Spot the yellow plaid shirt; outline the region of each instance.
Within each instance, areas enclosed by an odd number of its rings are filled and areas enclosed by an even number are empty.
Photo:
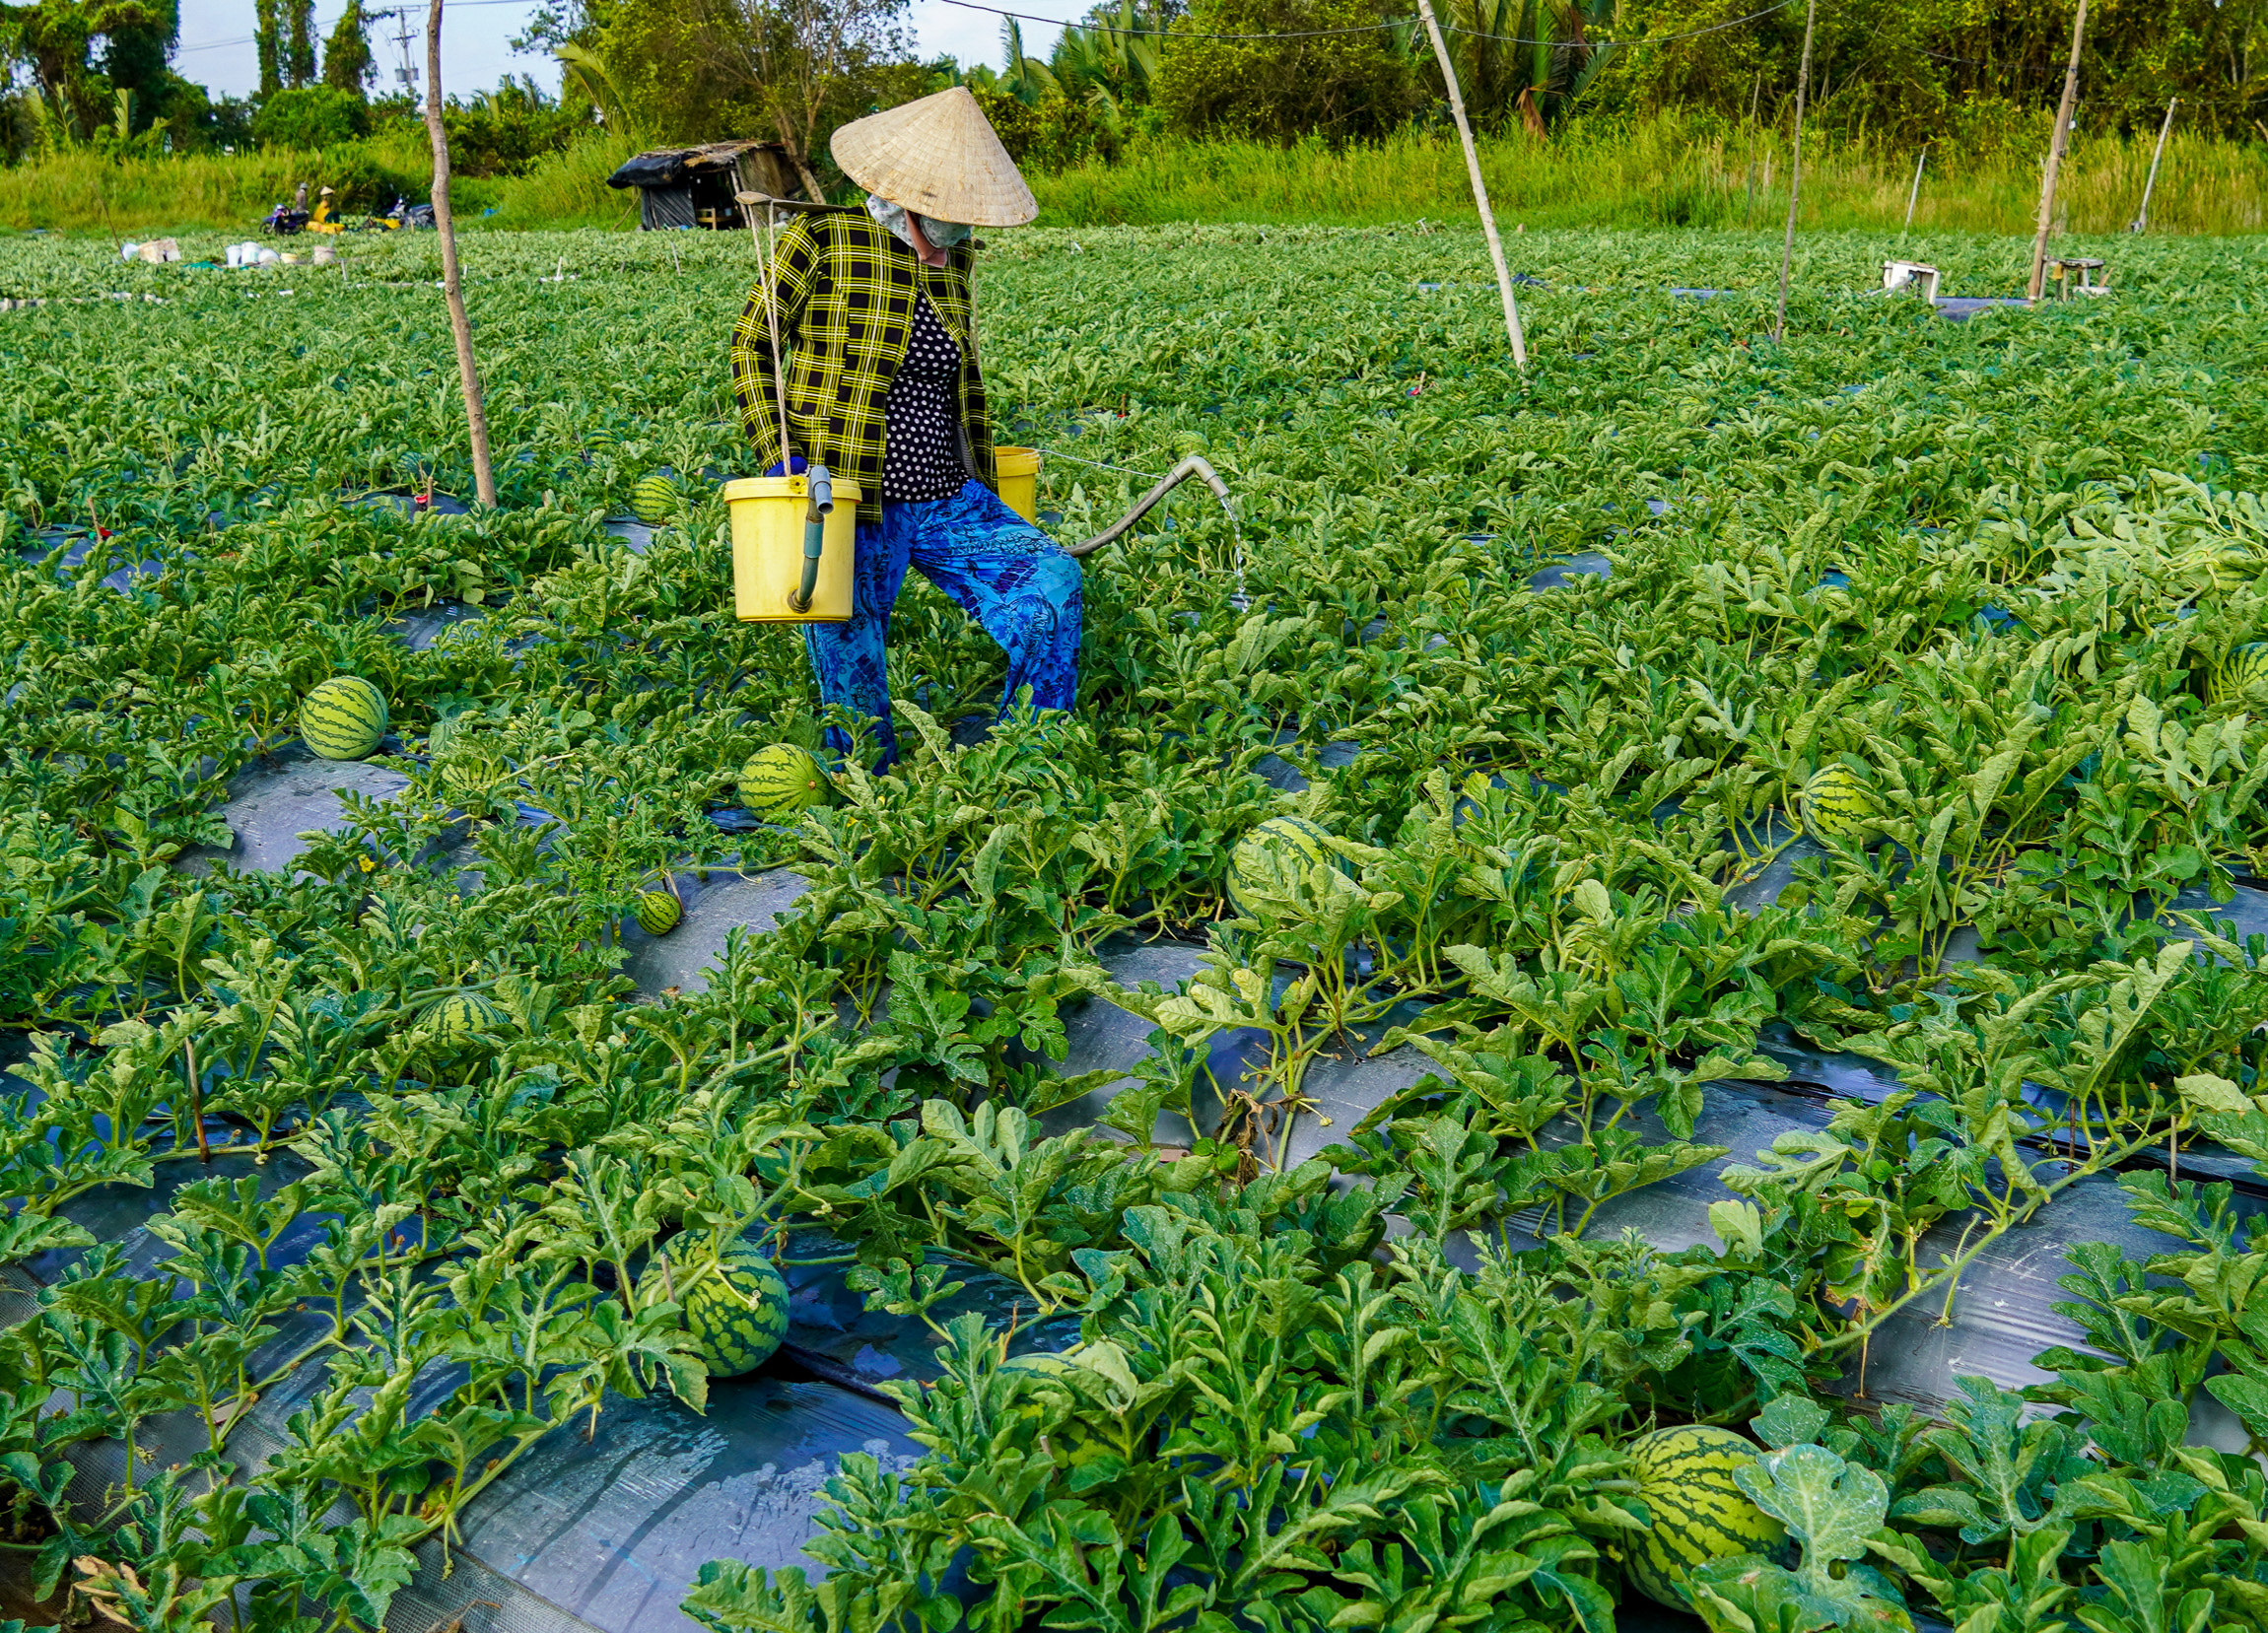
[[[775,264],[781,350],[787,361],[786,405],[791,449],[859,485],[859,518],[878,521],[886,439],[884,401],[908,347],[917,292],[924,293],[963,358],[957,392],[963,458],[973,475],[990,487],[997,487],[987,406],[971,328],[970,244],[953,247],[944,268],[928,268],[902,241],[864,213],[816,212],[798,215],[778,240]],[[773,343],[762,283],[757,284],[734,327],[730,347],[732,383],[741,423],[763,470],[782,459]]]

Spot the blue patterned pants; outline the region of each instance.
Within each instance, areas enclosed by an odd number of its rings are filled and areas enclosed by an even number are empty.
[[[909,566],[921,572],[982,626],[1009,658],[1001,713],[1029,686],[1036,709],[1068,711],[1075,706],[1082,606],[1080,567],[1053,540],[1010,510],[984,485],[972,479],[956,494],[940,500],[882,504],[882,521],[857,526],[852,617],[847,622],[805,625],[805,641],[823,703],[843,706],[876,720],[883,767],[898,757],[887,678],[886,643],[889,619]],[[827,745],[840,758],[852,747],[842,730],[829,728]]]

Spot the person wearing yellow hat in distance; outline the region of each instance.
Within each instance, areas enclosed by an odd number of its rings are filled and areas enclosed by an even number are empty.
[[[772,267],[785,378],[787,448],[781,444],[774,345],[765,287],[754,289],[731,337],[731,374],[741,425],[771,475],[820,464],[859,485],[851,619],[805,626],[806,646],[822,700],[874,719],[884,767],[896,758],[885,658],[889,615],[911,565],[973,616],[1008,655],[1003,714],[1029,686],[1034,709],[1067,711],[1075,705],[1082,609],[1079,564],[998,500],[991,433],[972,321],[970,228],[1025,225],[1038,213],[1032,195],[970,93],[959,87],[844,125],[831,140],[836,164],[868,194],[864,211],[803,211],[783,234]],[[828,745],[840,757],[851,749],[845,733],[830,727]]]

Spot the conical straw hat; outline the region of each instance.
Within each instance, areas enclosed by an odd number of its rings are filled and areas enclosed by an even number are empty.
[[[1005,228],[1029,223],[1037,214],[1037,202],[968,89],[955,87],[841,126],[833,135],[830,151],[845,173],[870,192],[917,215],[947,223]]]

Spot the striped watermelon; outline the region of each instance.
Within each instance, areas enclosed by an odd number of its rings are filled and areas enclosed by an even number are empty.
[[[503,1010],[487,997],[477,993],[452,993],[437,1001],[426,1013],[427,1022],[435,1026],[444,1038],[455,1041],[467,1040],[478,1033],[494,1030],[504,1024],[507,1018]]]
[[[665,472],[657,472],[642,479],[634,487],[632,497],[632,510],[637,519],[651,526],[661,526],[673,521],[680,512],[683,497],[673,478]]]
[[[1266,819],[1240,840],[1232,851],[1228,879],[1230,900],[1242,911],[1250,912],[1252,901],[1268,899],[1282,886],[1281,871],[1296,863],[1303,866],[1322,863],[1344,867],[1329,846],[1327,834],[1315,824],[1297,816],[1278,816]]]
[[[672,1288],[695,1351],[712,1377],[735,1377],[753,1370],[775,1354],[787,1332],[790,1290],[768,1255],[755,1242],[741,1236],[734,1239],[713,1264],[694,1248],[672,1264]]]
[[[2248,686],[2268,679],[2268,643],[2254,642],[2237,646],[2213,669],[2208,699],[2216,706],[2238,699]]]
[[[313,753],[330,760],[353,761],[364,759],[376,750],[387,732],[388,714],[385,699],[371,682],[355,676],[335,676],[316,685],[304,698],[300,711],[301,736]]]
[[[830,802],[834,789],[823,765],[808,751],[794,744],[775,743],[758,750],[744,765],[737,782],[744,807],[762,821],[775,824],[790,823],[805,809]]]
[[[1806,782],[1797,798],[1802,820],[1816,838],[1852,842],[1861,838],[1867,824],[1881,817],[1881,805],[1873,791],[1853,769],[1839,762],[1830,762]]]
[[[652,890],[640,894],[636,909],[636,918],[639,924],[649,935],[661,936],[676,928],[682,918],[682,908],[677,896],[666,890]]]
[[[1734,1471],[1755,1462],[1756,1447],[1738,1433],[1718,1427],[1688,1424],[1639,1435],[1627,1448],[1652,1525],[1646,1533],[1625,1545],[1624,1570],[1632,1585],[1654,1601],[1676,1609],[1689,1609],[1683,1584],[1687,1571],[1710,1560],[1744,1554],[1774,1555],[1785,1542],[1785,1528],[1756,1508],[1740,1488]]]

